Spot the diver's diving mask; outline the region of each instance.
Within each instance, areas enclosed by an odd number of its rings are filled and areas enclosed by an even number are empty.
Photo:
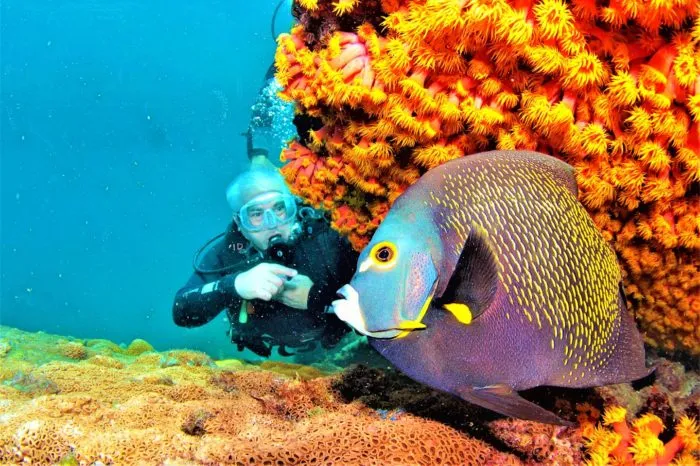
[[[265,230],[269,230],[281,225],[289,223],[296,219],[297,211],[297,204],[294,196],[277,192],[270,192],[255,197],[241,207],[238,214],[241,227],[250,232],[257,232]]]

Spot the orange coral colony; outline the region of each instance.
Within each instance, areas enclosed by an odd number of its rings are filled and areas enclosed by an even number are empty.
[[[658,438],[665,428],[662,421],[658,416],[648,413],[640,416],[630,424],[626,421],[627,409],[617,406],[607,407],[603,420],[604,427],[595,427],[591,424],[582,423],[583,434],[587,441],[587,447],[590,458],[587,465],[592,466],[613,464],[634,466],[647,465],[659,465],[678,464],[696,464],[695,455],[699,453],[700,443],[700,429],[696,419],[683,415],[676,425],[674,438],[665,443]]]
[[[649,343],[668,349],[700,354],[700,195],[700,4],[695,0],[661,0],[657,2],[576,0],[372,0],[303,0],[294,9],[301,22],[279,38],[276,56],[277,78],[283,87],[282,97],[296,103],[297,110],[319,124],[283,152],[283,173],[297,194],[332,213],[333,225],[360,249],[367,242],[396,197],[430,168],[455,158],[490,149],[532,149],[559,157],[576,167],[580,198],[621,259],[627,292]]]

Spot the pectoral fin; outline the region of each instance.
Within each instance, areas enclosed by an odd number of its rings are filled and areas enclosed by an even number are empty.
[[[467,305],[458,303],[448,303],[443,305],[443,308],[447,310],[452,313],[457,320],[461,323],[467,325],[471,323],[472,319],[472,315],[471,311]]]
[[[436,303],[453,314],[458,321],[464,324],[469,324],[480,316],[490,306],[494,299],[498,285],[498,268],[496,255],[491,249],[487,233],[481,227],[473,225],[461,253],[453,273],[444,292]]]
[[[501,384],[484,387],[473,387],[458,390],[458,395],[463,399],[467,401],[507,416],[544,423],[568,426],[572,426],[574,424],[564,420],[547,410],[534,403],[526,400],[510,387]]]

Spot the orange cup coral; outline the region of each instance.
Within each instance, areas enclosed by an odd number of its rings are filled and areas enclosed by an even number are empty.
[[[695,419],[683,415],[676,425],[674,438],[665,443],[658,437],[665,428],[660,418],[652,414],[644,414],[633,421],[631,425],[626,421],[627,410],[621,407],[614,406],[606,409],[603,422],[606,427],[595,427],[591,424],[583,425],[584,436],[587,440],[587,447],[590,458],[588,464],[592,466],[599,465],[615,464],[635,466],[640,465],[669,465],[673,459],[675,464],[696,464],[693,454],[699,454],[700,440],[700,429]]]
[[[316,206],[331,210],[334,227],[348,235],[358,249],[366,243],[394,200],[427,170],[454,158],[489,149],[533,149],[559,157],[576,167],[580,199],[621,258],[627,292],[650,344],[700,355],[700,195],[700,4],[695,0],[662,0],[657,2],[576,0],[352,0],[304,0],[294,8],[300,23],[279,38],[275,61],[283,98],[296,102],[297,111],[315,120],[319,125],[283,152],[284,174],[296,192]]]

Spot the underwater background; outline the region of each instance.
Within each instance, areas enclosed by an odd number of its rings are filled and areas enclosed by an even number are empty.
[[[635,0],[446,1],[442,0],[296,0],[293,10],[299,25],[292,29],[291,0],[168,2],[0,0],[0,235],[0,464],[119,465],[153,464],[508,465],[700,464],[700,331],[698,255],[700,248],[700,4],[695,0],[659,0],[640,10]],[[200,328],[183,329],[172,323],[172,297],[191,274],[194,251],[226,227],[231,215],[223,194],[229,181],[248,166],[244,136],[254,102],[274,56],[281,92],[315,128],[285,147],[283,174],[295,194],[332,212],[331,225],[360,249],[371,239],[396,197],[430,168],[489,147],[542,149],[578,166],[579,199],[618,256],[629,305],[646,344],[635,359],[656,372],[631,382],[585,388],[533,386],[518,395],[567,421],[559,425],[508,417],[445,392],[445,385],[419,383],[426,371],[405,375],[353,333],[332,351],[311,353],[306,360],[264,361],[229,344],[223,314]],[[487,370],[521,360],[527,377],[542,362],[526,345],[511,354],[468,353]],[[428,371],[465,352],[427,345],[428,351],[396,353],[407,361],[430,361]],[[386,131],[384,143],[364,137]]]
[[[173,294],[190,277],[192,256],[199,246],[226,227],[230,214],[224,195],[225,186],[247,163],[243,133],[247,127],[251,108],[274,54],[273,26],[277,35],[291,27],[290,1],[284,1],[271,25],[277,2],[212,1],[182,2],[2,0],[2,64],[1,88],[2,226],[0,324],[79,337],[105,338],[126,343],[139,336],[160,349],[185,346],[221,357],[235,350],[224,335],[227,327],[222,318],[195,330],[178,329],[171,320]]]

